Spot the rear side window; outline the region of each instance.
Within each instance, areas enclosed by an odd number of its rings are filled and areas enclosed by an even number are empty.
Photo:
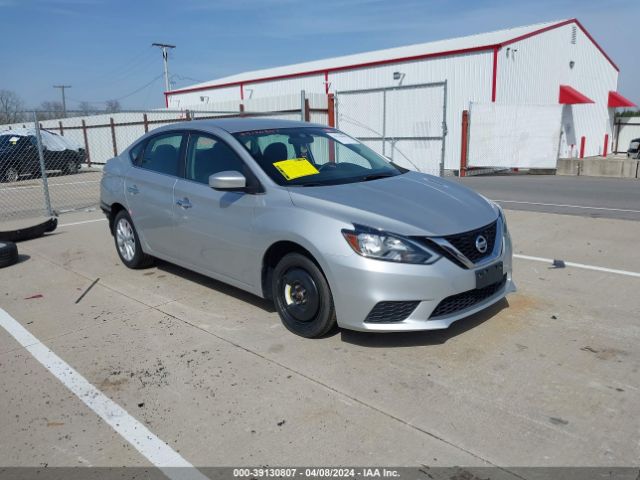
[[[144,150],[144,142],[141,142],[131,148],[130,152],[129,152],[132,163],[137,166],[140,166],[142,159],[142,154]]]
[[[174,176],[178,176],[180,167],[180,153],[184,136],[182,133],[172,133],[153,137],[147,142],[139,167],[160,173]]]

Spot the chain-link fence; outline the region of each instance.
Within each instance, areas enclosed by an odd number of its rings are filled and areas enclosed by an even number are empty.
[[[67,118],[43,120],[41,112],[24,112],[22,123],[0,126],[0,231],[7,222],[59,215],[67,212],[99,208],[99,185],[104,163],[121,152],[147,132],[164,125],[184,121],[220,118],[245,117],[265,117],[328,123],[327,97],[323,95],[306,95],[302,91],[300,95],[286,95],[272,98],[229,103],[202,105],[195,108],[176,111],[165,110],[145,111],[133,111],[82,116],[77,112],[67,112]]]

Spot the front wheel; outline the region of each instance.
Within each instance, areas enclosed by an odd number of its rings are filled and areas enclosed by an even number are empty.
[[[305,256],[297,253],[292,253],[284,256],[276,266],[273,274],[272,289],[272,295],[276,308],[285,327],[292,332],[303,337],[314,338],[324,335],[336,325],[336,318],[332,295],[328,284],[322,272],[315,263]]]
[[[129,214],[124,210],[120,210],[117,214],[114,220],[113,229],[116,249],[121,260],[127,267],[134,269],[144,268],[150,266],[153,262],[153,258],[143,252],[139,238]]]
[[[68,160],[67,160],[65,165],[63,171],[65,174],[70,175],[77,174],[79,171],[80,166],[77,160],[75,159],[70,159]]]

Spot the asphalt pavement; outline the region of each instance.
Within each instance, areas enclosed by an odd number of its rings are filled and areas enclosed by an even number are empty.
[[[515,175],[513,176],[480,176],[460,178],[455,179],[509,209],[574,215],[599,218],[623,219],[640,221],[640,180],[615,178],[567,176],[527,175]]]

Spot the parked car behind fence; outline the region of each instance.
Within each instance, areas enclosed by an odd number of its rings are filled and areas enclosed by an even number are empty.
[[[35,128],[25,128],[0,132],[0,182],[14,182],[25,176],[41,176],[41,168],[37,144]],[[77,173],[85,159],[85,150],[67,138],[46,130],[41,130],[42,145],[45,170],[54,170],[69,174]]]

